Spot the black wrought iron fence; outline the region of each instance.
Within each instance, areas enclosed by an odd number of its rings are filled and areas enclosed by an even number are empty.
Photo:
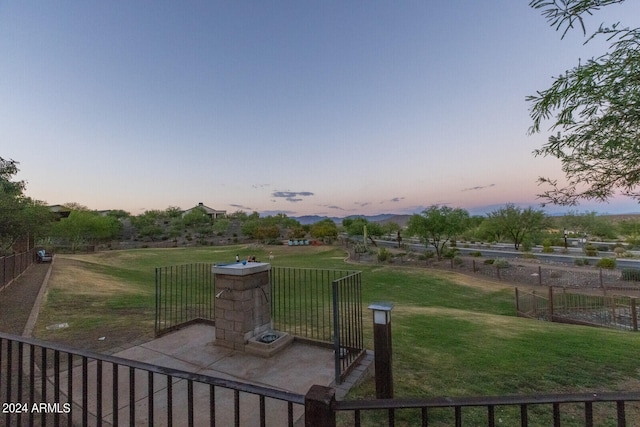
[[[516,313],[521,316],[556,322],[579,324],[606,327],[616,329],[638,331],[638,320],[637,299],[633,297],[612,295],[591,295],[567,292],[567,290],[550,287],[546,292],[524,291],[516,288]]]
[[[273,324],[275,329],[303,338],[329,343],[333,342],[333,324],[332,281],[353,273],[354,272],[341,270],[310,269],[286,267],[272,267],[270,274],[270,281],[272,292],[271,313]]]
[[[211,264],[203,263],[189,264],[156,268],[155,273],[156,298],[155,311],[155,332],[156,336],[163,334],[187,323],[198,320],[214,321],[214,276],[211,270]]]
[[[334,388],[313,385],[305,395],[198,374],[71,348],[61,345],[0,333],[0,400],[2,407],[0,426],[72,425],[163,425],[190,426],[213,425],[229,426],[252,425],[271,426],[294,425],[335,426],[337,418],[340,425],[444,425],[467,426],[482,425],[561,426],[640,426],[640,392],[612,393],[590,393],[524,396],[441,397],[414,399],[392,399],[336,401]]]
[[[294,268],[288,267],[272,267],[269,278],[271,287],[271,320],[275,329],[315,343],[334,348],[336,360],[336,380],[339,384],[354,364],[364,355],[362,324],[361,278],[360,272],[341,270]],[[194,321],[215,321],[214,275],[211,271],[211,264],[200,263],[156,268],[156,302],[155,331],[157,336]]]
[[[255,425],[293,425],[304,414],[304,396],[298,394],[149,364],[70,348],[65,346],[0,333],[0,401],[2,405],[0,416],[0,426],[67,425],[97,426],[106,425],[161,425],[191,426],[214,425],[224,426]]]
[[[379,426],[411,425],[464,426],[484,426],[493,427],[502,425],[531,427],[566,426],[572,427],[615,426],[621,427],[640,425],[640,391],[626,393],[584,393],[553,395],[521,396],[441,397],[421,399],[390,399],[347,401],[336,401],[331,404],[337,413],[345,415],[343,424],[357,427],[374,425]]]
[[[0,258],[0,289],[7,285],[26,270],[34,262],[35,256],[35,250],[34,249],[20,253],[1,257]]]
[[[271,267],[270,278],[272,290],[271,312],[274,329],[318,343],[333,346],[335,352],[336,382],[340,383],[349,372],[351,368],[364,354],[362,323],[361,274],[356,271],[294,268],[288,267]]]

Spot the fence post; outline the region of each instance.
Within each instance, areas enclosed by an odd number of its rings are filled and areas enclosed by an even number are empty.
[[[553,287],[551,286],[549,287],[548,298],[548,308],[550,321],[553,322],[553,315],[554,310],[553,305]]]
[[[496,267],[497,273],[497,277],[500,281],[501,280],[500,273],[500,269],[497,265]]]
[[[305,426],[310,427],[321,426],[332,427],[336,427],[336,418],[332,407],[335,400],[335,391],[333,388],[317,385],[313,385],[305,395]]]
[[[638,331],[638,325],[637,310],[637,306],[636,302],[637,298],[633,297],[632,299],[631,297],[631,308],[632,322],[632,326],[634,331]]]
[[[474,274],[476,271],[476,264],[475,260],[476,259],[472,260],[472,265]]]
[[[539,286],[542,286],[542,275],[541,266],[538,266],[538,272]]]
[[[599,275],[600,285],[603,289],[604,288],[603,281],[603,275],[602,268],[599,269]]]
[[[519,315],[520,311],[519,300],[519,291],[517,287],[515,289],[516,310],[516,314]]]

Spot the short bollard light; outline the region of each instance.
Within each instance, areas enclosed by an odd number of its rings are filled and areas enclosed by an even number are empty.
[[[376,397],[379,399],[386,399],[393,398],[392,354],[391,317],[390,313],[394,305],[388,302],[372,303],[368,308],[373,311],[373,318],[374,340]]]

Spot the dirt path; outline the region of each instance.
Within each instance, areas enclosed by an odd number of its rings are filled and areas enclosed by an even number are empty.
[[[0,291],[0,331],[16,335],[22,335],[24,331],[41,288],[52,264],[33,264],[19,277]],[[11,382],[14,386],[11,399],[7,399],[7,391],[4,385],[6,378],[2,378],[0,385],[0,402],[16,401],[18,378],[18,370],[20,362],[14,350],[11,365]],[[54,425],[54,414],[43,415],[46,419],[40,414],[34,414],[32,421],[34,425],[39,425],[44,422],[49,425]],[[16,415],[7,413],[0,416],[0,427],[14,426],[17,422]],[[7,371],[7,361],[5,356],[0,364],[0,369],[3,374]],[[26,425],[30,422],[27,414],[22,417],[21,424]],[[41,402],[40,394],[36,391],[35,402]],[[62,422],[67,423],[64,417]]]
[[[49,264],[33,264],[19,277],[8,286],[4,288],[0,291],[0,331],[17,335],[22,335],[44,280],[51,265]]]

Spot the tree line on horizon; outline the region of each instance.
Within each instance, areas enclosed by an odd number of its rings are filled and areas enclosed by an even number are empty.
[[[629,244],[640,245],[640,219],[631,219],[614,222],[592,212],[579,213],[574,210],[560,217],[549,217],[542,211],[531,207],[523,209],[510,203],[483,216],[472,216],[465,209],[434,205],[422,212],[411,216],[405,228],[392,221],[384,223],[371,222],[363,217],[346,217],[340,225],[327,218],[312,224],[303,224],[283,213],[271,216],[261,217],[258,212],[249,213],[238,211],[212,221],[204,209],[197,207],[186,213],[180,207],[171,206],[164,210],[149,210],[134,216],[123,210],[114,210],[103,214],[76,203],[67,203],[68,217],[60,218],[41,202],[30,199],[24,195],[25,182],[11,180],[18,171],[17,162],[0,158],[0,254],[11,253],[13,244],[24,235],[35,236],[39,245],[51,247],[62,246],[74,251],[88,245],[95,245],[116,240],[136,240],[140,242],[152,242],[182,239],[184,244],[207,245],[216,237],[225,237],[227,244],[250,240],[273,244],[281,243],[283,239],[300,239],[309,237],[331,243],[341,234],[351,237],[367,235],[372,238],[388,238],[419,237],[426,245],[434,248],[437,256],[441,256],[447,244],[457,239],[491,242],[512,242],[516,251],[522,247],[526,250],[535,244],[561,239],[566,231],[569,237],[588,237],[606,240],[624,238]]]

